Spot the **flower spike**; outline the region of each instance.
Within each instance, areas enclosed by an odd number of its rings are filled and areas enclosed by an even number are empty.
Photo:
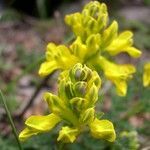
[[[130,31],[124,31],[121,33],[119,33],[119,26],[116,20],[109,24],[108,20],[109,20],[107,9],[107,6],[103,3],[99,3],[98,1],[93,1],[85,5],[81,13],[78,12],[70,15],[66,15],[65,20],[66,24],[70,26],[76,36],[75,39],[68,47],[64,45],[57,46],[52,43],[48,44],[46,54],[46,61],[42,63],[39,72],[40,76],[45,76],[49,74],[53,71],[59,69],[64,70],[69,69],[77,63],[85,64],[92,69],[99,71],[104,71],[104,75],[110,80],[113,78],[107,76],[107,72],[109,72],[109,69],[100,67],[104,65],[102,61],[98,61],[101,56],[106,59],[108,58],[108,55],[115,56],[119,54],[124,52],[133,58],[137,58],[141,56],[141,51],[133,46],[133,33]],[[113,81],[117,89],[117,94],[121,96],[125,96],[126,94],[127,84],[124,79],[119,81],[115,79],[114,81]],[[122,73],[127,77],[128,73],[126,71]],[[136,71],[134,70],[133,66],[130,74]],[[113,74],[117,73],[115,71],[111,70]],[[121,90],[120,87],[122,86],[124,87]],[[117,67],[121,65],[116,64]]]
[[[59,132],[58,141],[62,141],[67,143],[69,142],[71,143],[75,141],[77,137],[83,130],[87,126],[89,127],[93,136],[100,139],[105,139],[111,142],[115,140],[115,132],[112,124],[108,121],[103,122],[103,121],[99,120],[95,130],[94,126],[98,119],[96,117],[95,105],[98,98],[98,92],[101,85],[101,80],[97,72],[93,71],[86,66],[78,63],[71,68],[73,69],[65,70],[60,74],[59,81],[58,96],[55,95],[48,92],[44,93],[44,98],[48,105],[51,112],[48,116],[32,116],[27,119],[25,123],[26,127],[19,135],[20,140],[25,140],[34,135],[44,132],[48,132],[53,128],[60,122],[62,122],[64,126],[62,128]],[[94,136],[97,134],[99,136]]]

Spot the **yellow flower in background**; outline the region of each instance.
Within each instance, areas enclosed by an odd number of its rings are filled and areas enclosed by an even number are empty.
[[[45,76],[49,74],[58,69],[65,70],[70,68],[77,63],[85,64],[89,67],[99,72],[102,70],[105,76],[114,83],[117,89],[117,94],[122,96],[126,96],[127,85],[126,80],[135,72],[135,68],[131,65],[121,65],[117,64],[109,65],[109,67],[103,67],[108,65],[108,63],[104,66],[104,62],[108,62],[109,61],[102,61],[99,57],[108,59],[109,55],[114,56],[123,52],[125,52],[131,56],[131,57],[136,58],[140,57],[141,53],[138,49],[133,46],[133,33],[130,31],[123,31],[122,33],[118,33],[118,23],[114,20],[109,26],[108,22],[109,18],[108,16],[107,7],[104,3],[100,3],[97,1],[93,1],[85,5],[81,13],[78,12],[73,14],[67,15],[65,19],[66,24],[70,26],[76,36],[76,38],[68,47],[63,45],[57,46],[52,43],[48,44],[46,54],[46,61],[42,63],[39,72],[40,76]],[[108,76],[110,72],[113,76]],[[118,74],[116,70],[120,70]]]
[[[150,86],[150,62],[149,62],[145,64],[144,67],[143,79],[143,83],[144,87]]]
[[[99,139],[104,139],[110,142],[114,141],[116,137],[115,131],[113,125],[110,121],[106,120],[99,120],[96,116],[95,108],[95,104],[98,99],[98,92],[101,85],[101,80],[97,72],[93,71],[86,66],[78,63],[72,69],[64,71],[60,75],[59,79],[59,83],[58,96],[55,95],[48,92],[44,94],[44,98],[47,103],[50,110],[51,114],[44,116],[32,116],[27,119],[25,123],[26,127],[19,135],[19,139],[23,141],[34,135],[36,135],[43,132],[47,132],[54,128],[58,123],[62,122],[64,126],[62,128],[59,132],[58,141],[62,141],[68,143],[74,142],[79,134],[84,131],[84,128],[89,127],[92,136]]]

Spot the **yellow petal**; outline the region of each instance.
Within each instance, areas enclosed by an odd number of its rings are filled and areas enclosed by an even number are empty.
[[[88,51],[87,52],[86,57],[89,58],[93,57],[97,52],[98,54],[98,52],[100,49],[101,42],[101,38],[100,34],[93,34],[91,35],[87,38],[86,43]]]
[[[46,57],[46,61],[43,63],[42,64],[39,70],[39,74],[42,76],[45,76],[49,74],[55,70],[58,69],[68,69],[78,62],[79,61],[78,57],[75,56],[71,54],[70,50],[64,45],[60,45],[58,46],[53,43],[49,43],[47,46]]]
[[[130,31],[125,31],[123,32],[115,39],[113,41],[106,49],[109,53],[109,54],[113,56],[118,54],[122,52],[126,52],[131,56],[135,58],[139,57],[141,55],[141,51],[132,46],[133,42],[132,35],[133,37],[133,33]]]
[[[57,50],[56,51],[57,47],[54,43],[48,43],[46,49],[46,59],[47,61],[53,59],[54,59],[54,58],[56,55],[58,51]]]
[[[51,111],[59,116],[61,115],[59,114],[63,113],[60,111],[62,111],[66,108],[64,108],[65,106],[63,101],[57,96],[51,93],[47,92],[45,93],[44,94],[44,99],[47,103],[49,108]]]
[[[40,132],[37,130],[36,130],[29,128],[25,128],[19,135],[19,139],[20,141],[24,141],[28,139],[30,137],[34,135],[36,135]]]
[[[128,31],[125,31],[123,32],[117,37],[113,40],[111,44],[107,47],[107,51],[112,55],[115,55],[121,52],[126,48],[132,45],[133,43],[133,41],[132,36],[133,36],[132,32]]]
[[[66,24],[67,24],[72,27],[78,23],[81,23],[81,18],[82,18],[80,13],[76,13],[68,15],[65,16],[65,20]]]
[[[116,138],[116,135],[113,124],[109,121],[107,120],[100,120],[96,119],[90,124],[90,128],[92,136],[96,138],[103,139],[104,139],[110,142],[114,142]]]
[[[117,36],[118,32],[118,23],[115,21],[113,21],[111,25],[105,30],[104,31],[102,37],[103,42],[102,43],[102,47],[104,48],[108,46]]]
[[[52,113],[52,114],[45,116],[32,116],[27,119],[25,123],[27,127],[31,128],[35,130],[44,132],[47,131],[51,130],[57,123],[61,121],[61,119],[56,115]]]
[[[142,52],[134,47],[129,47],[124,50],[126,52],[131,56],[135,58],[140,57],[142,53]]]
[[[115,80],[113,81],[116,86],[117,94],[120,96],[125,96],[127,92],[127,85],[126,81],[120,79],[119,81],[119,79],[117,80],[113,79]]]
[[[74,142],[76,138],[79,133],[78,129],[76,128],[71,128],[67,126],[64,127],[63,126],[59,133],[59,135],[57,139],[57,141],[61,141],[67,143],[73,143]]]
[[[43,116],[32,116],[27,119],[25,123],[27,127],[19,134],[19,139],[22,141],[24,141],[30,137],[34,135],[38,135],[37,134],[51,130],[53,128],[54,128],[55,125],[61,121],[61,119],[57,116],[54,114],[49,114],[51,115]]]
[[[57,63],[56,65],[56,61],[52,60],[54,61],[47,61],[42,63],[39,70],[39,75],[42,76],[47,76],[47,75],[52,73],[54,70],[62,68],[60,66],[59,67]]]
[[[65,16],[65,20],[66,24],[70,26],[75,34],[76,36],[80,36],[83,37],[84,35],[84,29],[82,25],[82,15],[79,13],[75,13],[73,14],[67,15]]]
[[[59,97],[48,92],[47,91],[44,95],[44,98],[46,102],[47,102],[50,109],[50,110],[61,118],[73,124],[74,125],[76,125],[78,122],[78,118],[77,118],[75,113],[70,109],[71,108],[66,106],[69,104],[66,104],[65,100],[60,99]]]
[[[127,83],[126,83],[128,79],[132,78],[132,74],[136,71],[134,66],[129,64],[122,65],[118,65],[108,61],[108,60],[101,56],[100,58],[100,62],[99,62],[102,69],[103,69],[105,76],[115,84],[117,89],[118,95],[123,96],[127,95],[126,94],[127,88]]]
[[[87,107],[93,107],[91,106],[95,105],[95,104],[98,99],[98,97],[99,93],[98,95],[99,90],[100,89],[96,87],[94,83],[89,89],[87,92],[85,97],[87,101]]]
[[[125,31],[121,33],[120,33],[118,37],[119,40],[124,40],[124,39],[128,40],[132,38],[133,37],[133,33],[130,31]]]
[[[143,80],[143,83],[144,87],[150,86],[150,61],[148,64],[147,62],[144,66]]]
[[[77,38],[70,47],[70,48],[74,55],[82,59],[83,61],[85,57],[85,56],[87,53],[87,46],[84,44],[83,43],[80,37],[77,37]]]

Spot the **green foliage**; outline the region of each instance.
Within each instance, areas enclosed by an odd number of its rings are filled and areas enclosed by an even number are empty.
[[[14,141],[14,139],[10,138],[8,139],[0,137],[0,146],[1,150],[16,150],[17,146]]]
[[[0,22],[12,21],[16,21],[21,20],[21,16],[16,10],[12,9],[7,9],[3,11],[1,17],[0,18]]]
[[[150,6],[150,0],[144,0],[144,4],[146,4],[146,5]]]
[[[18,65],[23,66],[21,67],[26,68],[31,66],[33,66],[31,65],[35,63],[43,57],[41,57],[42,55],[40,52],[36,53],[35,52],[33,49],[31,52],[26,51],[26,49],[21,45],[17,45],[16,48],[16,50],[18,58]],[[32,67],[32,71],[33,71],[37,70],[39,66],[37,65],[35,65],[33,69]]]

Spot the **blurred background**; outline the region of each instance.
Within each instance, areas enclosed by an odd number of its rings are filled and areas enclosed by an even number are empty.
[[[48,42],[54,42],[58,44],[64,43],[68,44],[72,37],[71,29],[64,24],[64,16],[69,13],[80,11],[82,8],[89,0],[11,0],[0,0],[0,88],[3,92],[6,98],[9,109],[13,117],[16,127],[19,133],[23,128],[25,119],[32,114],[45,114],[47,109],[42,97],[43,92],[47,91],[56,92],[57,88],[56,81],[58,74],[57,72],[46,78],[39,77],[38,72],[39,67],[44,58],[45,52],[45,48]],[[128,93],[126,97],[120,97],[116,95],[114,87],[108,81],[104,81],[102,92],[104,94],[100,94],[100,99],[103,105],[98,104],[97,110],[106,113],[103,118],[111,120],[115,126],[117,134],[117,139],[115,143],[110,143],[100,140],[95,140],[87,133],[82,134],[79,138],[76,143],[64,145],[64,150],[78,150],[82,149],[91,150],[134,150],[138,149],[145,150],[150,150],[150,93],[150,88],[144,88],[142,82],[143,64],[148,61],[150,61],[150,0],[100,0],[107,4],[110,18],[110,20],[116,19],[120,26],[120,31],[125,30],[132,30],[134,33],[135,46],[141,50],[143,54],[139,59],[132,59],[125,55],[120,55],[115,59],[119,63],[131,62],[137,67],[137,71],[133,79],[129,82]],[[56,138],[58,134],[57,128],[53,132],[42,134],[22,143],[25,150],[55,150],[60,149],[60,143],[56,143]],[[11,128],[0,100],[0,150],[17,150],[17,145],[12,133]]]

